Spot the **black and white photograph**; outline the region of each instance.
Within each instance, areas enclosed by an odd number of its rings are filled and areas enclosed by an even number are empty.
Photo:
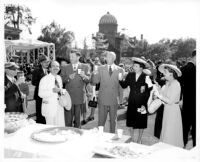
[[[35,160],[44,161],[48,160],[63,161],[70,160],[77,161],[88,160],[92,161],[101,160],[167,161],[194,162],[200,160],[199,142],[200,138],[199,127],[198,93],[199,88],[198,84],[199,76],[197,72],[199,59],[200,15],[200,1],[196,0],[5,0],[0,3],[1,20],[1,58],[0,69],[2,88],[1,92],[2,100],[1,104],[2,126],[2,158],[6,161],[25,160]]]

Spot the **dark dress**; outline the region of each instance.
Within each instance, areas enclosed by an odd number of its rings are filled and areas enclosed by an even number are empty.
[[[137,112],[137,109],[141,107],[143,105],[147,110],[147,102],[150,95],[150,90],[149,90],[147,85],[145,82],[146,75],[143,72],[139,77],[137,81],[136,80],[136,74],[134,73],[129,73],[126,78],[125,81],[121,81],[119,82],[122,87],[123,88],[130,87],[130,92],[128,102],[127,115],[126,126],[129,127],[138,128],[140,129],[147,128],[147,114],[142,114],[139,112]]]

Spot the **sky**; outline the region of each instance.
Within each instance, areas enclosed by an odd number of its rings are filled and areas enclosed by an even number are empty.
[[[32,27],[32,35],[29,35],[26,29],[21,35],[22,38],[31,38],[36,39],[41,33],[41,28],[50,24],[53,20],[57,23],[61,25],[61,27],[74,32],[78,46],[82,47],[84,38],[86,38],[89,46],[92,45],[91,34],[98,32],[98,26],[100,18],[108,12],[117,18],[118,26],[118,32],[124,32],[132,37],[135,36],[139,40],[142,33],[144,37],[149,43],[157,43],[160,39],[165,38],[175,39],[193,37],[191,38],[196,38],[198,32],[200,17],[199,4],[198,0],[165,0],[161,1],[157,0],[112,0],[7,0],[3,3],[13,3],[26,6],[30,8],[34,17],[37,17],[36,23]],[[122,27],[126,29],[125,31],[121,31]]]

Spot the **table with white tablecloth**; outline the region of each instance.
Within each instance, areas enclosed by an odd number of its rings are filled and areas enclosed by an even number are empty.
[[[43,129],[48,128],[54,127],[54,126],[42,124],[38,124],[34,123],[36,124],[29,124],[24,127],[23,127],[14,133],[9,134],[5,134],[4,143],[5,157],[19,156],[36,157],[62,158],[69,157],[77,157],[77,153],[78,154],[80,158],[81,156],[86,157],[92,157],[94,154],[92,150],[98,142],[99,143],[105,142],[120,143],[124,143],[129,141],[130,140],[130,136],[125,135],[124,134],[122,138],[116,140],[112,137],[115,137],[117,135],[111,133],[107,133],[105,132],[101,134],[97,133],[92,133],[92,131],[90,130],[86,130],[80,129],[83,131],[83,135],[79,138],[73,139],[71,139],[65,142],[57,143],[52,143],[42,142],[36,141],[31,138],[32,133]]]
[[[32,133],[36,131],[51,127],[53,126],[41,124],[35,124],[29,124],[23,127],[14,133],[4,135],[4,158],[8,159],[9,158],[60,158],[64,159],[69,158],[76,158],[80,159],[85,158],[90,158],[101,157],[96,154],[95,148],[99,147],[103,147],[107,145],[121,145],[126,146],[130,145],[136,150],[139,148],[145,152],[149,151],[150,152],[149,156],[144,157],[144,159],[150,159],[148,160],[156,159],[160,159],[170,158],[171,160],[176,159],[176,161],[185,161],[183,160],[195,161],[197,157],[196,156],[196,151],[190,151],[179,148],[160,142],[155,144],[151,146],[147,146],[130,142],[130,136],[123,135],[123,137],[119,139],[115,139],[115,134],[103,132],[104,133],[95,133],[90,130],[86,130],[80,129],[83,131],[83,135],[78,138],[59,143],[54,143],[40,142],[35,140],[31,138]]]

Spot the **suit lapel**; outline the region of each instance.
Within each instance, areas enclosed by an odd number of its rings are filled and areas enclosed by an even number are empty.
[[[142,77],[143,73],[140,74],[140,76],[138,78],[137,81],[136,81],[136,75],[135,75],[135,80],[136,82],[139,82]]]
[[[73,67],[71,63],[69,65],[69,73],[72,74],[73,72]]]
[[[79,63],[77,69],[82,69],[83,71],[82,67],[82,63]]]
[[[107,64],[104,68],[104,71],[108,79],[110,77],[108,67],[108,66]]]
[[[118,70],[116,64],[115,66],[114,64],[112,71],[113,69],[113,72],[112,77]]]

